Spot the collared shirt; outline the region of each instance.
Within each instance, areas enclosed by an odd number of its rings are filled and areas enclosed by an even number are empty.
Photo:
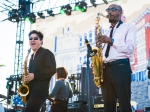
[[[103,57],[104,63],[110,62],[113,61],[120,59],[129,58],[131,62],[132,60],[133,62],[133,56],[136,40],[136,28],[134,24],[130,23],[123,23],[117,28],[116,28],[119,22],[115,25],[112,38],[114,39],[113,45],[110,48],[109,55],[106,59],[105,54],[107,46],[107,42],[106,44],[102,44],[104,45],[103,52]],[[111,29],[111,26],[110,29],[108,31],[106,35],[109,37]]]

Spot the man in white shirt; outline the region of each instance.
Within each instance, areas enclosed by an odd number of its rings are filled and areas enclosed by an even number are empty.
[[[132,112],[130,103],[131,93],[131,76],[132,72],[130,67],[130,63],[133,59],[133,54],[135,46],[136,30],[136,26],[131,23],[123,23],[121,20],[122,10],[121,6],[115,4],[111,4],[106,10],[108,13],[108,17],[110,24],[111,22],[111,27],[106,35],[102,35],[97,37],[97,44],[101,45],[103,42],[103,52],[104,70],[103,68],[104,81],[101,88],[102,90],[102,94],[104,102],[104,112],[116,112],[116,107],[117,99],[119,102],[119,106],[121,110],[121,112]]]

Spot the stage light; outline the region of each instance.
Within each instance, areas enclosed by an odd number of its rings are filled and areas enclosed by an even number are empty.
[[[81,11],[82,12],[86,12],[87,10],[87,3],[83,1],[82,1],[80,2],[79,3],[79,7]]]
[[[103,0],[104,3],[107,4],[108,4],[107,0]]]
[[[20,17],[19,13],[17,9],[12,9],[12,10],[8,12],[8,20],[12,21],[13,22],[19,22],[20,19],[18,18]]]
[[[65,12],[65,7],[63,5],[60,10],[60,14],[64,14]]]
[[[36,17],[34,13],[30,13],[30,15],[29,13],[25,19],[25,21],[30,21],[31,25],[32,24],[36,22]]]
[[[79,6],[79,2],[75,3],[74,11],[75,10],[77,11],[80,10]]]
[[[97,1],[94,0],[90,0],[91,4],[95,7],[97,6],[95,2]]]
[[[82,11],[80,12],[86,12],[87,10],[87,3],[83,1],[79,1],[81,2],[77,2],[75,5],[74,10],[77,10],[75,11],[80,10]]]
[[[38,12],[37,14],[40,18],[45,19],[45,17],[43,13],[44,12]]]
[[[69,4],[65,6],[62,6],[60,10],[60,14],[62,14],[67,13],[65,14],[69,16],[70,14],[71,16],[72,8]]]
[[[72,9],[72,8],[69,4],[65,6],[65,11],[66,15],[69,15],[67,16],[71,15]]]
[[[47,10],[47,14],[49,14],[49,16],[53,16],[54,18],[54,14],[52,10]]]
[[[7,85],[6,86],[8,94],[8,97],[10,94],[10,96],[14,94],[14,93],[13,89],[12,91],[14,83],[13,81],[7,81]]]

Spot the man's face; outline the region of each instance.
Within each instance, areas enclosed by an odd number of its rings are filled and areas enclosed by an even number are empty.
[[[42,43],[42,39],[41,41],[37,34],[33,33],[35,34],[31,34],[29,38],[29,42],[30,46],[33,51],[36,51],[41,47]]]
[[[120,11],[120,8],[116,5],[110,5],[106,10],[108,13],[109,21],[110,23],[114,23],[119,21],[121,17],[122,11]]]

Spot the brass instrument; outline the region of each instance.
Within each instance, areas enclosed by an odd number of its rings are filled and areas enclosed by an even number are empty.
[[[26,97],[29,93],[29,87],[25,84],[28,83],[23,80],[25,76],[27,76],[28,73],[27,66],[28,57],[31,50],[30,48],[28,51],[28,54],[25,59],[24,64],[24,71],[22,77],[22,85],[18,88],[18,92],[22,99],[22,102],[26,104],[27,102]]]
[[[94,77],[94,82],[97,87],[100,87],[103,81],[103,58],[102,49],[102,45],[98,45],[96,42],[96,48],[94,48],[92,49],[93,53],[91,53],[92,65],[91,65]],[[98,13],[96,17],[96,29],[95,27],[96,32],[95,30],[96,39],[97,41],[97,36],[101,35],[101,34],[100,30],[101,31],[99,23],[100,23],[100,13]]]

